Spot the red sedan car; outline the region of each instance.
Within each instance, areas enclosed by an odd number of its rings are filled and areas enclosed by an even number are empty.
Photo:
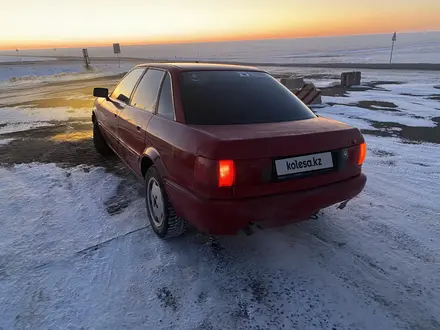
[[[105,88],[94,88],[95,106],[92,117],[94,130],[94,143],[98,152],[103,155],[114,153],[145,183],[146,207],[153,230],[161,238],[180,235],[184,232],[188,220],[201,231],[223,235],[234,234],[252,224],[275,226],[307,219],[321,209],[339,202],[350,200],[361,192],[366,182],[366,177],[361,170],[366,152],[364,138],[358,129],[337,121],[318,117],[292,93],[266,72],[252,67],[193,63],[177,64],[154,63],[137,66],[128,73],[111,93]]]

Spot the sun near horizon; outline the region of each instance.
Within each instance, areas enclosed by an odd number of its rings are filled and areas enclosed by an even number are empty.
[[[3,5],[2,11],[7,14],[0,22],[0,49],[70,47],[86,45],[91,46],[109,45],[116,41],[125,44],[146,44],[217,41],[278,38],[387,33],[394,31],[417,31],[440,30],[440,1],[436,0],[336,0],[332,1],[324,0],[307,1],[301,0],[225,0],[216,2],[208,0],[126,0],[122,1],[100,0],[66,0],[62,2],[55,0],[23,0],[19,2],[8,2]]]

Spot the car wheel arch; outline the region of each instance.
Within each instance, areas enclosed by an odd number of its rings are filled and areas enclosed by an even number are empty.
[[[144,152],[141,158],[141,172],[143,176],[144,177],[149,168],[154,165],[159,173],[162,177],[166,177],[167,172],[159,153],[156,149],[152,147],[148,147]]]
[[[150,157],[146,155],[144,155],[141,160],[141,169],[142,177],[146,178],[145,177],[145,176],[149,168],[154,165],[154,163]]]

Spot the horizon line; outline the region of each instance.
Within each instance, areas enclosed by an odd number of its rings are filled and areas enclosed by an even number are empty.
[[[375,33],[364,33],[342,34],[325,35],[303,36],[280,35],[278,36],[259,36],[244,38],[236,37],[238,38],[214,38],[210,39],[206,38],[194,39],[187,39],[163,41],[148,41],[144,40],[138,41],[128,40],[127,43],[119,42],[122,46],[165,45],[194,44],[205,43],[221,43],[247,41],[270,40],[299,39],[328,38],[337,37],[364,36],[382,35],[391,34],[395,32],[399,34],[426,33],[440,32],[440,30],[411,30],[409,31],[387,31]],[[43,43],[37,46],[24,46],[20,47],[12,46],[5,48],[0,48],[0,51],[27,50],[37,50],[58,49],[77,48],[86,47],[91,48],[104,47],[106,46],[111,47],[114,42],[102,42],[102,43],[94,41],[79,41],[66,44],[60,42],[48,43]]]

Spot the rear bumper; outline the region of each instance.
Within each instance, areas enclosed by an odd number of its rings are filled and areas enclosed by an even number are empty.
[[[329,185],[307,190],[278,195],[267,196],[249,199],[233,200],[209,200],[199,198],[170,183],[166,183],[166,189],[169,197],[178,214],[186,219],[202,231],[217,235],[231,235],[246,227],[251,221],[260,222],[264,226],[272,227],[308,219],[318,210],[346,200],[352,199],[362,191],[366,182],[366,177],[363,173],[350,179]]]

